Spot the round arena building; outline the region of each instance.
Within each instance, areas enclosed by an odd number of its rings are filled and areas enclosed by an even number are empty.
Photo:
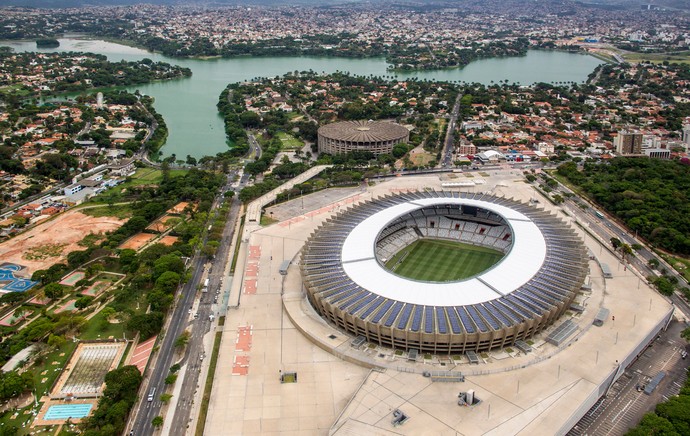
[[[427,191],[388,196],[360,204],[340,213],[317,229],[306,242],[301,254],[301,275],[308,300],[321,316],[347,333],[365,338],[368,342],[399,349],[441,354],[477,352],[514,345],[516,341],[528,339],[549,326],[567,310],[583,283],[588,270],[588,257],[582,241],[573,230],[555,216],[520,202],[483,194]]]
[[[318,152],[333,154],[340,154],[352,151],[368,151],[377,155],[391,152],[395,144],[409,142],[409,133],[408,129],[396,123],[379,121],[344,121],[324,125],[318,129]]]

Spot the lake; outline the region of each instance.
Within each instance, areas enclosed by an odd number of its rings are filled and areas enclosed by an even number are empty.
[[[162,156],[176,155],[178,159],[184,159],[188,154],[197,158],[206,155],[213,155],[228,149],[225,136],[223,121],[217,112],[216,105],[220,92],[230,83],[261,77],[279,76],[290,71],[311,70],[328,73],[343,71],[358,75],[396,76],[400,78],[415,78],[433,80],[475,82],[486,84],[506,80],[510,83],[529,84],[540,82],[583,82],[602,60],[587,55],[554,51],[529,50],[526,56],[485,59],[473,62],[463,68],[395,73],[389,71],[384,58],[353,59],[317,57],[278,57],[191,59],[171,58],[141,49],[105,41],[67,37],[60,39],[60,48],[37,49],[34,41],[0,41],[0,45],[9,46],[18,51],[54,52],[61,51],[77,51],[104,54],[112,61],[126,60],[133,61],[149,58],[155,61],[162,61],[190,68],[194,75],[190,78],[140,85],[128,89],[155,97],[155,109],[165,118],[169,131],[169,137],[161,152]]]

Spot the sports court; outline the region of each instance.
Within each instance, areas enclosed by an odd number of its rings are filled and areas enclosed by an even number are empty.
[[[97,281],[91,285],[85,290],[81,292],[83,295],[90,296],[94,297],[100,295],[104,291],[110,286],[110,282]]]
[[[158,235],[147,233],[138,233],[130,238],[120,245],[119,249],[129,249],[138,250],[142,248],[146,245],[153,239]]]
[[[59,307],[54,311],[55,313],[68,312],[72,312],[76,310],[76,306],[75,305],[76,299],[70,299]]]
[[[25,268],[21,265],[10,263],[4,263],[0,265],[0,291],[11,292],[23,292],[30,289],[38,284],[38,282],[33,281],[19,277],[14,275]]]
[[[0,325],[5,326],[14,326],[20,322],[33,312],[30,311],[26,312],[21,312],[17,317],[16,311],[7,315],[0,320]]]
[[[447,281],[460,280],[474,276],[496,264],[504,256],[502,252],[483,247],[451,241],[447,241],[428,239],[420,239],[398,253],[386,263],[386,267],[398,275],[416,280],[440,282]]]
[[[181,202],[171,208],[166,212],[169,214],[178,214],[178,215],[183,213],[185,209],[189,204],[188,202]],[[196,209],[196,205],[193,205],[193,209]]]
[[[169,215],[165,215],[158,219],[149,225],[146,229],[153,232],[162,233],[169,229],[173,223],[168,223],[173,219],[179,222],[179,218],[174,217]]]
[[[155,336],[143,342],[138,344],[131,355],[128,364],[136,366],[142,374],[143,374],[153,349],[157,336]]]
[[[85,273],[82,271],[74,271],[63,278],[59,283],[62,285],[70,286],[74,286],[77,282],[85,278]]]
[[[172,236],[168,235],[163,237],[158,241],[161,244],[168,246],[172,246],[175,242],[177,242],[179,238],[175,236]]]
[[[47,298],[40,298],[40,296],[36,295],[27,302],[28,304],[32,304],[40,306],[44,306],[48,304],[51,300]]]

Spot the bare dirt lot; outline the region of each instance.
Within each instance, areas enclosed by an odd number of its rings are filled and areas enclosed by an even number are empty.
[[[67,254],[76,250],[84,250],[77,243],[90,233],[97,233],[112,231],[120,227],[126,221],[111,217],[91,217],[75,211],[71,211],[60,215],[54,219],[43,223],[18,236],[0,244],[0,262],[9,262],[22,265],[28,268],[22,271],[22,275],[30,275],[37,270],[46,269],[52,265],[66,259]]]

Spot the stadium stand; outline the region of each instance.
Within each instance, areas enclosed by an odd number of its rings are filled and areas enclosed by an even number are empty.
[[[322,317],[349,334],[366,338],[367,342],[400,349],[424,352],[458,354],[483,351],[521,343],[553,324],[570,307],[588,272],[587,253],[578,235],[558,218],[544,211],[516,201],[483,194],[435,191],[392,195],[358,204],[328,220],[310,236],[302,251],[300,265],[303,282],[310,303]],[[530,221],[539,229],[546,245],[544,261],[533,276],[523,283],[518,283],[508,292],[497,292],[493,298],[474,304],[459,305],[417,304],[381,295],[375,287],[365,288],[350,277],[343,267],[343,247],[348,236],[363,221],[382,211],[400,205],[406,205],[408,211],[395,218],[378,231],[373,249],[380,265],[420,238],[453,240],[496,249],[510,257],[517,226],[523,221]],[[550,342],[558,345],[575,331],[567,321],[549,336]],[[508,208],[526,217],[515,222],[491,210],[495,205]],[[474,205],[481,201],[482,207],[458,204],[458,200],[471,200]]]

